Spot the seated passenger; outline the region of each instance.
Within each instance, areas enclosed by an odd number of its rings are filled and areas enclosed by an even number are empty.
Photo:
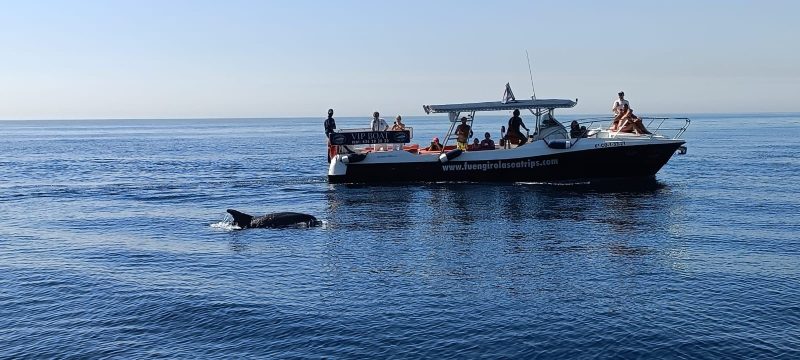
[[[570,137],[573,138],[578,138],[587,137],[587,130],[585,126],[579,126],[579,124],[577,121],[573,120],[570,125]]]
[[[468,146],[468,151],[477,151],[482,150],[479,140],[476,138],[475,137],[473,143]]]
[[[630,108],[628,104],[623,104],[622,111],[615,118],[610,129],[611,131],[626,132],[631,132],[637,134],[652,134],[644,126],[640,118],[636,116]]]
[[[485,135],[485,139],[480,142],[480,148],[483,150],[493,150],[495,149],[495,145],[494,141],[490,138],[490,133],[486,131]]]
[[[609,131],[619,131],[620,124],[620,120],[621,120],[624,114],[621,110],[620,113],[616,115],[615,116],[609,128]]]
[[[438,137],[434,137],[429,147],[425,148],[425,150],[430,151],[442,151],[443,147],[441,143],[440,144],[439,139]]]
[[[506,131],[505,126],[501,126],[501,130],[499,143],[500,147],[505,148],[506,142]]]

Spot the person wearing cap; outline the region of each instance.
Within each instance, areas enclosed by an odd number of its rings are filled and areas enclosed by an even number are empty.
[[[370,128],[371,126],[372,131],[386,131],[389,129],[388,125],[384,119],[379,117],[381,115],[377,111],[373,113],[373,117],[371,121]]]
[[[328,154],[328,163],[331,159],[337,153],[336,146],[330,145],[330,135],[334,133],[336,128],[335,121],[333,117],[334,111],[333,109],[328,109],[328,116],[324,123],[325,132],[326,138],[328,142],[329,147]]]
[[[328,116],[326,120],[324,122],[325,134],[327,138],[330,134],[334,133],[336,128],[336,124],[334,118],[333,119],[334,110],[332,109],[328,109]]]
[[[615,100],[612,106],[612,112],[617,116],[622,112],[624,105],[628,105],[630,107],[629,103],[628,101],[624,99],[624,94],[625,95],[623,91],[618,92],[618,99]]]
[[[457,149],[463,150],[467,150],[467,144],[468,140],[472,135],[471,127],[467,123],[467,117],[461,117],[461,124],[457,127],[455,131],[455,135],[457,135]]]
[[[434,137],[429,147],[428,147],[424,150],[431,151],[441,151],[443,148],[440,142],[438,137]]]
[[[376,131],[383,132],[388,131],[389,127],[385,120],[379,117],[381,115],[376,110],[373,114],[373,118],[370,125],[372,131]],[[388,144],[372,144],[373,147],[373,151],[386,150]]]

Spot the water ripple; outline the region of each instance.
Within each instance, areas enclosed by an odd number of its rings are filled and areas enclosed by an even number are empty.
[[[694,122],[688,134],[690,153],[671,160],[653,183],[638,187],[531,184],[434,184],[358,186],[326,184],[320,121],[305,119],[10,123],[0,145],[3,182],[0,186],[0,210],[5,216],[0,235],[0,358],[687,358],[797,358],[800,354],[800,250],[796,234],[800,231],[797,163],[798,127],[786,125],[779,141],[765,124],[798,122],[796,115],[732,118],[707,115]],[[225,212],[228,207],[259,214],[277,211],[302,211],[318,216],[325,226],[309,229],[233,230]],[[437,123],[411,118],[418,139],[441,134]],[[364,125],[363,119],[342,119],[341,127]],[[488,128],[496,128],[508,119],[490,117]]]

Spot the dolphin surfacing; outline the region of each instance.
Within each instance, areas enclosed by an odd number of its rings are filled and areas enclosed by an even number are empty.
[[[271,228],[288,227],[302,225],[310,227],[319,225],[322,223],[311,215],[293,212],[278,212],[256,217],[238,211],[233,209],[227,209],[227,211],[233,218],[233,225],[238,226],[243,229],[248,228]]]

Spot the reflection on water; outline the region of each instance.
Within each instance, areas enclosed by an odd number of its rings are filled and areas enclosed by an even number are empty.
[[[562,185],[442,183],[381,186],[359,185],[330,185],[325,193],[329,211],[327,215],[331,227],[366,233],[364,238],[371,238],[373,232],[382,233],[378,238],[390,241],[411,241],[424,244],[472,244],[459,249],[458,253],[481,251],[488,244],[506,244],[505,254],[528,254],[535,257],[537,252],[558,253],[573,256],[580,254],[591,256],[600,251],[610,256],[638,257],[656,254],[665,256],[674,252],[672,241],[658,241],[669,235],[669,229],[675,227],[673,215],[679,212],[684,200],[679,192],[669,191],[669,186],[653,181],[642,184],[605,184],[601,186],[584,185],[566,186]]]

